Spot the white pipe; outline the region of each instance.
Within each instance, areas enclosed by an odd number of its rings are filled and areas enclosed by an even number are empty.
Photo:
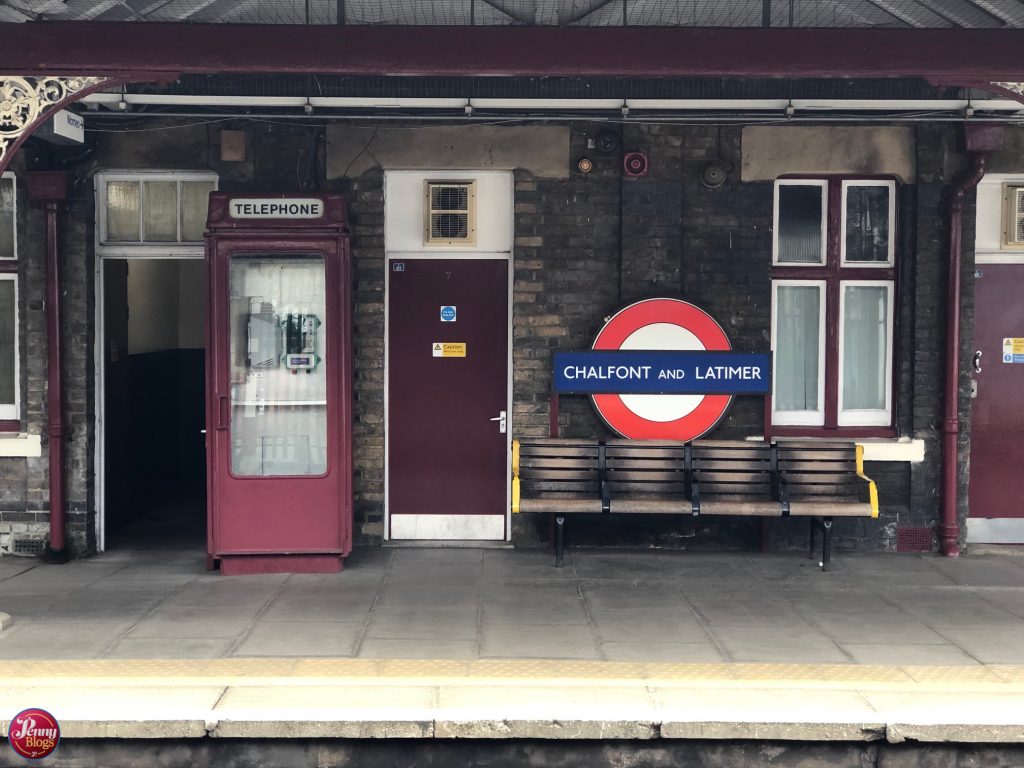
[[[653,112],[732,111],[763,112],[781,112],[790,107],[799,112],[863,111],[868,112],[888,111],[895,112],[958,112],[971,108],[976,112],[1024,112],[1024,105],[1011,99],[933,100],[753,99],[526,99],[367,97],[323,97],[211,96],[115,93],[92,93],[82,100],[87,103],[115,106],[122,101],[129,105],[218,106],[300,108],[307,106],[330,109],[438,109],[461,110],[465,108],[550,111],[603,110],[618,112],[623,108]]]

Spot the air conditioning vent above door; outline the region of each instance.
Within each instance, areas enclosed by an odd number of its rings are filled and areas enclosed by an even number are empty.
[[[440,182],[426,181],[425,186],[425,212],[424,243],[430,245],[474,245],[476,241],[475,219],[476,197],[475,182]]]

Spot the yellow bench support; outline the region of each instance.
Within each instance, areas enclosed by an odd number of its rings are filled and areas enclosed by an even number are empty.
[[[856,444],[856,453],[857,475],[869,484],[869,495],[872,512],[871,517],[877,519],[879,515],[879,508],[877,488],[875,482],[864,474],[864,461],[863,456],[865,447],[861,444]]]
[[[520,466],[520,441],[515,439],[512,443],[512,471],[513,475],[512,484],[512,496],[511,509],[512,513],[519,513],[520,509],[521,487],[519,474]]]

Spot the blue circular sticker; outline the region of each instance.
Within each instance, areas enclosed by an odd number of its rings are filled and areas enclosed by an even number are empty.
[[[442,322],[455,322],[457,314],[455,306],[442,306],[440,310],[440,317]]]

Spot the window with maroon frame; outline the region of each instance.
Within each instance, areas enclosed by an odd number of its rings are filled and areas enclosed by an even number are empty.
[[[0,178],[0,431],[18,431],[20,427],[20,373],[18,323],[18,272],[16,222],[16,192],[14,175],[6,172]]]
[[[885,179],[777,179],[774,190],[772,314],[773,388],[770,403],[770,432],[777,435],[890,434],[893,426],[893,377],[896,199],[896,182]]]

